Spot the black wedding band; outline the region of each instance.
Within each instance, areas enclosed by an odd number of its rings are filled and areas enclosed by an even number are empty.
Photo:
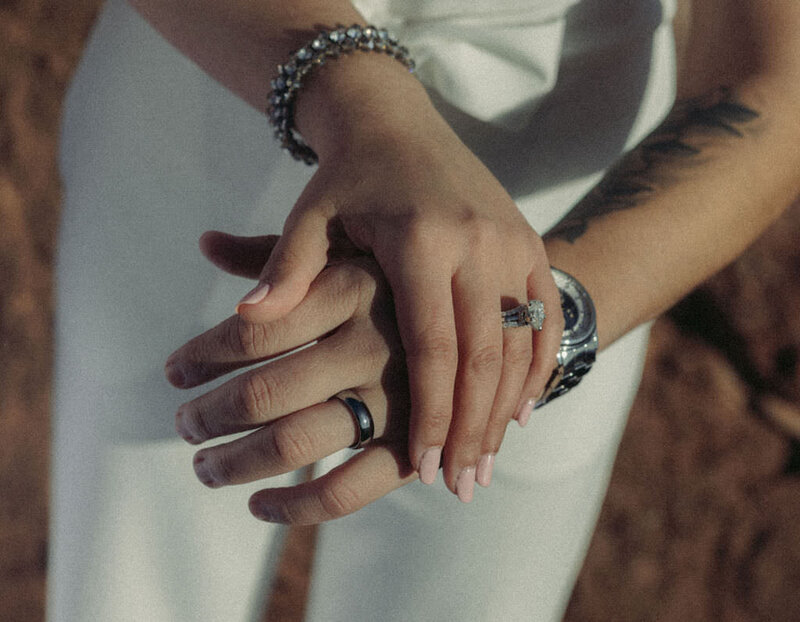
[[[363,401],[359,398],[357,394],[349,390],[338,393],[334,397],[344,404],[352,415],[357,428],[357,439],[350,447],[350,449],[359,449],[371,441],[374,435],[374,424],[372,416],[369,410]]]

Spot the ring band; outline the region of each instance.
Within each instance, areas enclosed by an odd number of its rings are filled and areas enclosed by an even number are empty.
[[[357,440],[348,448],[353,449],[359,449],[371,441],[374,435],[374,424],[372,416],[366,405],[355,392],[348,390],[340,392],[333,397],[343,403],[352,415],[357,428]]]
[[[534,299],[513,309],[501,312],[502,324],[502,328],[529,326],[538,331],[542,331],[543,322],[546,317],[543,302],[537,299]]]

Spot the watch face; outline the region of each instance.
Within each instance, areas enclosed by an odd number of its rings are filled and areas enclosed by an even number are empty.
[[[560,290],[562,309],[565,321],[565,329],[562,338],[562,346],[579,344],[592,337],[595,327],[595,311],[591,299],[580,284],[574,278],[554,268],[552,271],[556,284]]]

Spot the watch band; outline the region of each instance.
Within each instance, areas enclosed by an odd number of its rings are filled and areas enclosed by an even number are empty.
[[[557,364],[546,385],[544,393],[535,406],[537,408],[566,393],[578,384],[594,363],[598,346],[595,308],[590,296],[584,287],[572,276],[555,268],[550,268],[561,295],[562,312],[565,318],[565,327],[560,348],[557,354]]]

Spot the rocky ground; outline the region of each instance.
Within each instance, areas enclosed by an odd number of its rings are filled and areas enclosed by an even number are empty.
[[[565,619],[571,622],[602,620],[791,621],[800,618],[800,368],[800,208],[794,207],[738,262],[684,300],[655,326],[644,379],[623,440],[602,515]],[[52,312],[51,269],[60,195],[55,154],[61,99],[100,0],[0,0],[0,621],[33,622],[43,619],[47,540],[48,420]],[[310,553],[313,532],[297,532],[290,541],[292,556],[286,558],[268,616],[272,620],[298,620],[308,565],[291,561]]]

